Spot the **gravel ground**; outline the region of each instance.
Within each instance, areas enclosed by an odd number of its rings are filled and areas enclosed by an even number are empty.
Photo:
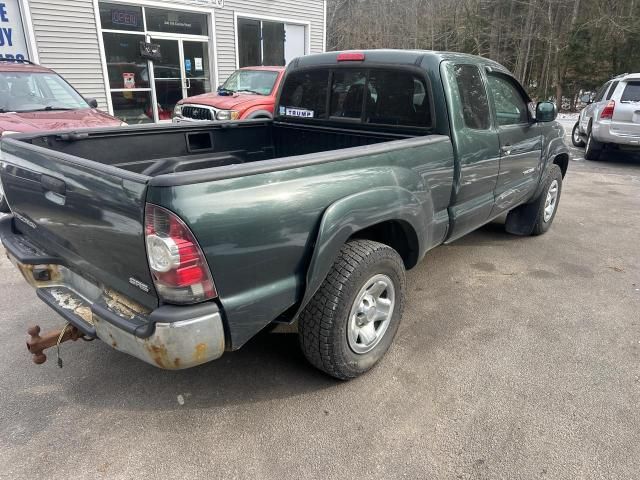
[[[5,259],[0,260],[0,479],[62,478],[66,479],[203,478],[297,478],[636,479],[640,470],[640,243],[640,159],[611,154],[602,162],[583,161],[583,150],[574,149],[555,225],[547,235],[530,239],[506,235],[498,221],[451,245],[435,249],[408,277],[408,307],[394,345],[382,363],[367,375],[348,383],[339,383],[310,368],[299,352],[295,335],[286,333],[260,334],[244,348],[213,363],[184,372],[163,372],[119,353],[98,342],[63,345],[64,367],[32,365],[23,345],[26,326],[36,322],[47,328],[61,324]],[[565,121],[568,134],[573,123]]]

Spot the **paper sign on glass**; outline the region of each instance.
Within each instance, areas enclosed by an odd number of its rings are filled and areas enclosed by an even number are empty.
[[[203,69],[203,59],[200,57],[195,57],[194,60],[195,66],[195,70],[198,71],[202,71]]]

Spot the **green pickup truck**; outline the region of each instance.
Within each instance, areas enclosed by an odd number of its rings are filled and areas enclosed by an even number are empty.
[[[60,338],[98,338],[119,350],[165,369],[181,369],[208,362],[239,348],[260,331],[275,324],[297,322],[301,348],[312,365],[337,378],[348,379],[364,373],[385,355],[398,329],[406,299],[405,270],[413,268],[430,249],[458,238],[505,213],[508,233],[537,236],[549,229],[556,212],[569,157],[552,102],[533,104],[524,89],[504,67],[484,58],[447,52],[374,50],[326,53],[298,58],[289,65],[280,90],[273,120],[127,127],[17,135],[2,139],[0,179],[12,213],[0,221],[0,237],[9,257],[41,298],[67,321],[76,336],[60,331]]]

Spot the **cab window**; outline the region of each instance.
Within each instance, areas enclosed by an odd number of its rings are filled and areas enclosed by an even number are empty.
[[[299,71],[288,75],[283,86],[278,114],[285,117],[297,117],[303,119],[326,119],[333,122],[346,121],[383,126],[401,126],[422,128],[431,126],[431,104],[428,87],[425,79],[417,73],[404,70],[365,68],[335,68],[330,70],[324,69]]]
[[[472,129],[481,130],[485,130],[490,128],[490,112],[486,90],[483,84],[481,75],[477,66],[463,64],[454,66],[454,73],[459,92],[465,126]]]
[[[363,111],[364,102],[366,97],[367,102],[373,102],[373,96],[367,84],[367,76],[365,70],[343,70],[334,72],[331,91],[331,117],[351,119],[361,119]]]
[[[298,117],[309,119],[314,118],[327,118],[326,104],[329,76],[329,70],[308,70],[291,73],[287,77],[281,94],[279,115]]]
[[[490,89],[497,121],[499,126],[522,124],[528,122],[528,113],[527,102],[520,91],[507,76],[495,74],[490,74],[488,77],[489,90]]]
[[[424,80],[411,72],[386,70],[370,70],[368,85],[371,92],[375,92],[375,99],[367,100],[365,122],[373,124],[424,127],[431,125],[430,110],[430,105]]]

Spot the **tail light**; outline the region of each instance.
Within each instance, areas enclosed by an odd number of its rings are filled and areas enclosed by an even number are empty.
[[[145,211],[145,231],[148,261],[156,289],[161,298],[168,303],[189,304],[199,302],[217,297],[213,280],[203,253],[192,233],[183,221],[175,214],[161,207],[147,203]]]
[[[337,60],[338,62],[349,61],[364,61],[365,59],[365,54],[361,52],[344,52],[339,54],[338,53]]]
[[[602,111],[600,117],[600,119],[612,119],[615,107],[615,101],[613,100],[609,100],[607,104],[603,110]]]

